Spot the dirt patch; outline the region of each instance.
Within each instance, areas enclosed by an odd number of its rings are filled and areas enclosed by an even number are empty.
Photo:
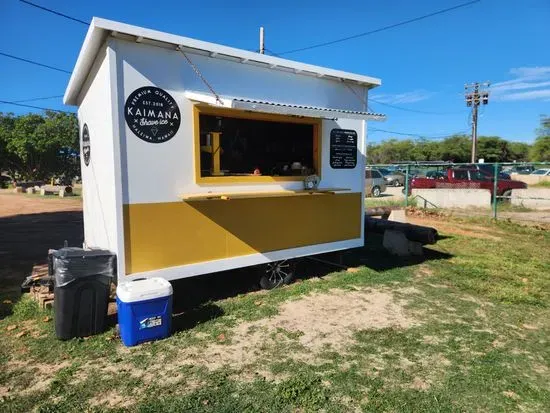
[[[430,383],[418,377],[414,377],[413,381],[411,385],[411,388],[416,390],[420,390],[424,391],[429,389],[431,387]]]
[[[79,198],[48,198],[27,196],[22,194],[0,193],[0,218],[19,215],[65,211],[78,211],[82,210],[82,200]]]
[[[32,373],[32,382],[25,384],[24,388],[16,388],[19,386],[13,386],[9,388],[0,388],[0,396],[11,394],[14,390],[19,395],[34,394],[46,390],[50,385],[56,373],[70,364],[67,362],[63,362],[56,364],[50,364],[34,362],[29,366],[29,362],[25,362],[16,360],[10,360],[5,366],[5,372],[13,372],[21,374],[25,374]],[[2,395],[2,390],[10,392]]]
[[[434,274],[433,270],[427,266],[425,265],[421,265],[415,273],[415,278],[425,278],[432,277]]]
[[[48,249],[62,247],[66,239],[71,246],[81,245],[83,240],[82,206],[80,199],[52,199],[15,194],[0,193],[0,296],[4,299],[9,299],[13,302],[17,301],[20,295],[20,286],[25,277],[31,274],[34,265],[46,263]],[[12,305],[2,304],[0,308],[0,319],[11,313]]]
[[[346,347],[353,343],[353,336],[356,331],[391,327],[408,328],[416,323],[404,310],[405,301],[396,299],[390,291],[371,290],[355,291],[332,290],[330,293],[309,295],[300,299],[287,302],[280,307],[279,314],[271,318],[242,323],[226,333],[228,342],[212,344],[205,347],[194,347],[173,349],[178,352],[179,365],[192,364],[200,364],[212,370],[227,366],[240,369],[253,365],[266,354],[271,354],[274,362],[289,358],[299,361],[314,363],[320,361],[319,354],[325,351],[345,351]],[[274,351],[264,351],[268,348]]]
[[[94,397],[89,400],[89,404],[93,407],[124,408],[127,408],[133,405],[135,401],[131,398],[123,396],[115,391],[109,391],[106,393],[101,393]]]
[[[511,391],[503,391],[502,394],[507,397],[515,400],[519,399],[519,397],[515,392]]]
[[[422,341],[424,344],[433,345],[439,345],[447,342],[449,340],[445,337],[428,335],[424,335],[426,336],[423,336]]]
[[[413,322],[404,314],[403,304],[396,301],[391,293],[378,291],[356,292],[333,291],[332,294],[314,294],[299,300],[286,303],[281,307],[279,315],[270,320],[272,326],[292,332],[301,333],[299,341],[304,347],[317,352],[326,346],[336,349],[343,349],[349,343],[354,331],[392,327],[408,328]]]
[[[433,219],[414,217],[409,216],[407,219],[408,222],[413,224],[427,226],[436,228],[440,233],[447,234],[451,234],[482,239],[501,240],[500,235],[504,234],[487,227],[471,225],[459,223],[454,223]]]

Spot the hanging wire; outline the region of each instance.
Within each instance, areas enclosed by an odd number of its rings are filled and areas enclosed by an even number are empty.
[[[192,61],[182,49],[181,46],[178,46],[178,49],[182,54],[188,63],[192,68],[197,75],[215,97],[216,98],[216,102],[223,106],[223,103],[219,96],[215,91],[196,66]]]

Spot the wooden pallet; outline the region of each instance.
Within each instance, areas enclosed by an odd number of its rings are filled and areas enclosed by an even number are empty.
[[[53,308],[54,298],[54,294],[48,286],[43,285],[31,286],[30,291],[30,297],[37,301],[40,307],[44,309],[47,308]],[[41,278],[48,276],[48,264],[42,264],[40,265],[36,265],[33,267],[31,275],[33,279],[39,280]]]

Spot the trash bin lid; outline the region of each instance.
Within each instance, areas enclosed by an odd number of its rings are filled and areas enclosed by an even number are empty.
[[[135,302],[155,299],[172,295],[173,290],[171,285],[166,279],[156,277],[154,278],[142,279],[120,283],[117,287],[116,292],[118,298],[123,302]]]
[[[85,249],[77,247],[65,247],[58,250],[53,251],[52,255],[57,258],[63,258],[61,259],[72,258],[78,258],[101,257],[109,257],[114,255],[109,250],[95,249]]]

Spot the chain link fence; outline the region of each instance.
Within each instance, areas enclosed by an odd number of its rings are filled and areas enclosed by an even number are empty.
[[[465,215],[487,216],[496,219],[508,219],[516,221],[527,221],[550,224],[550,162],[510,163],[478,163],[474,164],[442,162],[402,162],[390,164],[367,166],[367,193],[375,197],[367,199],[367,206],[396,206],[451,210],[454,215]],[[378,189],[375,182],[380,182]]]

